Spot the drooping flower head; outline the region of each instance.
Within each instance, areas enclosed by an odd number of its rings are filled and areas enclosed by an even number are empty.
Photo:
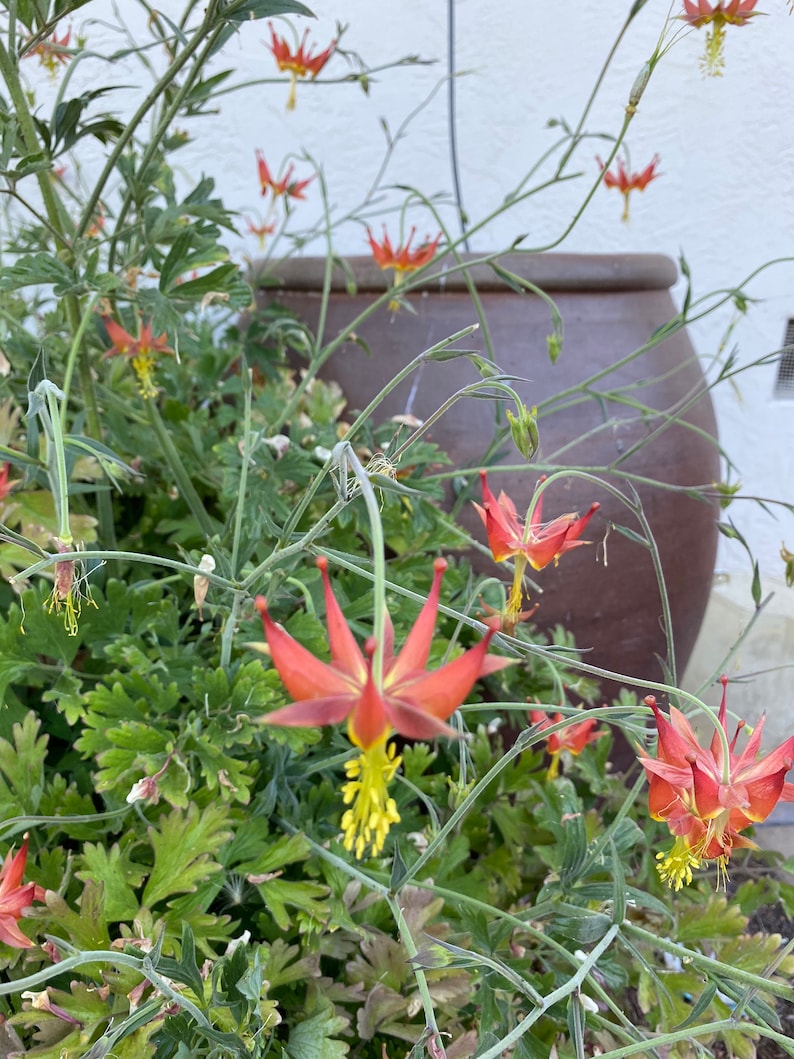
[[[375,262],[381,270],[393,269],[393,285],[395,289],[400,285],[404,276],[425,266],[432,260],[437,250],[442,232],[432,241],[428,235],[423,243],[415,249],[410,248],[416,229],[412,226],[406,244],[394,248],[384,225],[383,240],[379,244],[368,227],[367,236]],[[389,302],[389,309],[396,311],[401,305],[396,298]]]
[[[71,27],[68,27],[63,37],[59,40],[55,31],[49,40],[40,41],[34,46],[24,52],[24,58],[37,56],[41,65],[47,69],[54,78],[60,66],[68,63],[72,57],[72,53],[68,50],[71,38]]]
[[[302,200],[306,198],[304,191],[314,178],[313,176],[301,181],[293,179],[294,165],[290,163],[281,180],[274,179],[261,150],[256,150],[258,173],[262,197],[266,195],[269,189],[275,198],[282,196]]]
[[[431,241],[429,234],[417,248],[411,250],[411,244],[417,228],[412,227],[407,240],[404,245],[393,247],[385,225],[382,242],[378,243],[368,227],[367,236],[376,263],[381,270],[393,269],[395,273],[395,283],[399,283],[403,275],[417,270],[430,262],[434,256],[441,238],[441,232]]]
[[[628,223],[629,217],[629,204],[630,196],[633,191],[643,191],[651,181],[661,175],[655,171],[660,162],[660,156],[654,155],[650,163],[642,170],[638,172],[630,172],[623,158],[618,158],[616,164],[616,173],[609,169],[604,174],[603,179],[606,186],[610,188],[617,188],[624,197],[624,208],[621,220]],[[595,157],[602,171],[606,169],[600,157]]]
[[[26,865],[29,837],[25,835],[22,846],[15,856],[11,850],[7,855],[0,871],[0,941],[17,948],[28,948],[33,946],[33,942],[23,934],[17,923],[26,909],[32,905],[33,901],[43,899],[43,890],[33,882],[22,884]]]
[[[746,722],[740,721],[725,755],[720,732],[715,733],[708,748],[701,746],[688,720],[679,710],[671,706],[669,721],[660,710],[653,695],[644,700],[653,711],[658,734],[657,757],[651,759],[641,747],[639,758],[649,780],[649,808],[653,818],[666,822],[675,840],[670,852],[657,854],[658,870],[662,878],[677,890],[692,880],[692,873],[705,861],[714,860],[723,879],[733,848],[755,847],[755,843],[739,832],[766,819],[778,801],[794,801],[794,784],[785,781],[785,776],[794,763],[794,735],[766,756],[758,757],[764,724],[763,717],[755,727],[742,753],[735,753],[738,736]],[[727,678],[722,677],[723,694],[717,722],[727,740]]]
[[[11,464],[6,461],[0,467],[0,501],[6,499],[11,491],[14,481],[9,478],[11,468]]]
[[[274,233],[276,229],[276,221],[268,223],[264,222],[258,223],[249,218],[247,221],[247,229],[249,233],[256,236],[259,244],[260,249],[264,249],[267,236]]]
[[[608,733],[604,731],[592,731],[599,722],[594,718],[589,718],[583,721],[574,723],[559,731],[551,733],[546,737],[546,748],[551,758],[551,762],[547,773],[547,779],[551,780],[557,777],[559,770],[560,755],[564,750],[575,756],[579,755],[587,744],[594,742]],[[564,720],[563,713],[556,713],[551,717],[541,710],[530,710],[530,720],[533,725],[539,725],[541,732]]]
[[[784,564],[784,573],[787,587],[794,587],[794,554],[787,549],[784,541],[781,545],[780,556]]]
[[[263,717],[267,724],[294,726],[322,726],[347,722],[349,739],[363,753],[346,767],[350,781],[344,791],[346,802],[355,799],[356,805],[342,819],[346,847],[360,857],[368,846],[380,853],[390,823],[397,822],[396,807],[385,790],[399,763],[386,741],[395,732],[408,739],[428,739],[456,733],[445,722],[464,700],[479,677],[508,665],[510,660],[486,656],[493,630],[489,629],[477,645],[432,672],[426,669],[433,637],[445,560],[436,559],[430,593],[400,652],[394,655],[394,630],[389,616],[385,616],[382,679],[376,680],[372,664],[377,644],[371,636],[361,651],[344,617],[329,582],[327,558],[316,559],[323,578],[331,662],[322,662],[271,619],[265,598],[257,597],[255,604],[261,615],[272,661],[294,702]]]
[[[541,570],[551,562],[557,563],[561,555],[575,547],[589,543],[579,539],[593,515],[600,506],[596,501],[582,518],[572,513],[561,515],[547,524],[542,523],[543,495],[538,496],[529,522],[525,524],[519,519],[514,502],[503,490],[498,499],[494,496],[487,483],[487,471],[480,473],[483,503],[474,505],[485,526],[489,545],[496,562],[514,559],[514,579],[512,591],[507,606],[507,616],[520,614],[523,591],[523,577],[528,563],[534,570]]]
[[[63,614],[64,626],[69,636],[77,635],[83,603],[98,608],[94,600],[83,569],[83,564],[71,559],[56,562],[54,568],[54,585],[47,604],[48,613]],[[76,546],[71,542],[67,544],[55,537],[54,543],[58,552],[62,554],[74,551]]]
[[[296,104],[296,86],[298,78],[316,78],[331,57],[337,43],[334,38],[326,49],[316,54],[307,45],[309,30],[305,31],[296,51],[292,51],[289,42],[283,37],[277,36],[271,23],[269,23],[271,38],[270,49],[276,61],[279,70],[289,72],[291,76],[290,89],[286,109],[293,110]]]
[[[113,346],[103,354],[103,359],[119,355],[129,359],[137,378],[141,395],[147,399],[157,396],[157,391],[153,379],[157,356],[165,354],[173,355],[173,351],[166,343],[165,331],[157,339],[153,336],[151,322],[142,324],[139,337],[135,338],[111,317],[103,316],[102,319]]]
[[[714,5],[707,0],[684,0],[684,13],[677,17],[695,28],[708,27],[707,31],[705,52],[701,60],[701,68],[704,75],[721,76],[725,65],[724,52],[725,26],[729,25],[744,26],[759,12],[753,11],[758,0],[719,0]]]

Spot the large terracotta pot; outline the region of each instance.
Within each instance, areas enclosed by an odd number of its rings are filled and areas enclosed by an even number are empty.
[[[542,408],[538,461],[547,466],[584,465],[626,490],[625,473],[677,486],[700,486],[719,479],[715,418],[701,370],[686,333],[680,332],[619,368],[612,367],[676,314],[669,290],[677,275],[673,261],[661,255],[509,255],[500,262],[552,295],[564,320],[564,345],[557,364],[550,364],[546,339],[551,331],[549,308],[539,296],[513,292],[485,265],[471,270],[487,321],[496,360],[501,370],[530,381],[515,385],[528,406],[538,405],[599,372],[606,373],[590,389],[614,397],[582,398]],[[666,654],[659,593],[649,550],[615,530],[606,544],[577,548],[536,576],[543,590],[535,620],[546,628],[560,622],[572,630],[588,662],[625,674],[654,679],[663,677],[659,659]],[[352,342],[345,343],[326,364],[324,375],[340,382],[352,408],[363,408],[397,370],[422,351],[478,319],[460,272],[407,296],[413,311],[381,308],[355,329],[372,354]],[[689,494],[635,483],[661,554],[674,623],[677,670],[680,676],[692,649],[709,594],[716,549],[715,509]],[[384,418],[407,409],[424,420],[456,389],[479,378],[472,364],[465,359],[426,365],[388,397],[377,414]],[[432,428],[431,438],[449,453],[458,467],[478,467],[494,432],[494,407],[489,401],[462,400]],[[636,519],[607,491],[573,478],[545,492],[544,518],[588,508],[593,499],[602,504],[586,536],[600,543],[611,521],[638,532]],[[347,259],[355,277],[356,293],[348,293],[342,272],[335,276],[322,339],[327,343],[357,318],[385,288],[385,277],[368,258]],[[282,288],[263,292],[262,299],[275,297],[317,327],[324,260],[303,259],[285,262],[277,269]],[[531,465],[521,470],[488,475],[494,493],[505,488],[521,511],[525,510],[540,472]],[[671,425],[634,452],[635,443],[652,435],[665,421],[664,416],[644,416],[621,399],[625,398],[673,414],[699,394],[681,422]],[[471,556],[478,570],[493,576],[501,570],[488,557]],[[467,526],[484,541],[483,527],[468,504]],[[464,346],[485,351],[481,330],[466,338]],[[504,462],[522,463],[509,441],[504,447]]]

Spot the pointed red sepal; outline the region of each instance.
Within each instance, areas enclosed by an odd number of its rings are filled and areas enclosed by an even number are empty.
[[[295,700],[311,700],[350,694],[353,689],[350,680],[332,666],[319,660],[309,651],[301,645],[270,617],[264,597],[257,596],[254,605],[261,615],[265,632],[273,663],[290,695]]]
[[[316,564],[321,573],[323,581],[329,644],[332,662],[341,669],[362,680],[366,678],[366,668],[364,658],[341,610],[332,588],[328,574],[328,562],[327,557],[321,556],[316,559]]]
[[[349,720],[349,733],[352,742],[365,750],[386,738],[391,728],[387,715],[387,711],[382,695],[375,686],[370,665],[368,662],[366,679],[363,688],[356,698],[355,704]],[[374,649],[374,642],[370,641],[369,646]]]
[[[411,674],[425,669],[432,644],[437,614],[442,578],[448,566],[446,559],[438,558],[434,562],[434,575],[431,589],[418,617],[410,631],[402,649],[384,677],[385,682],[390,685],[399,683]]]
[[[398,687],[386,686],[389,697],[419,701],[427,714],[445,721],[461,704],[480,675],[493,630],[488,630],[481,641],[462,655],[432,672],[404,682]]]
[[[305,699],[289,704],[261,717],[261,723],[290,727],[318,727],[340,723],[349,715],[352,704],[352,697],[349,693],[345,695],[310,699]]]

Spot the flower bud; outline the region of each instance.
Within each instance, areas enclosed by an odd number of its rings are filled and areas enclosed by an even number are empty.
[[[209,578],[205,575],[214,572],[216,565],[214,558],[209,553],[202,556],[197,568],[202,573],[194,575],[194,598],[199,614],[199,619],[203,621],[203,605],[208,591],[209,583]]]
[[[631,114],[635,113],[644,92],[650,79],[651,73],[651,67],[649,63],[645,63],[635,79],[630,92],[627,110]]]
[[[531,412],[522,404],[519,409],[519,413],[516,418],[508,409],[506,413],[513,442],[522,456],[529,462],[537,451],[539,443],[539,437],[537,425],[537,408],[533,407]]]
[[[780,554],[785,566],[785,578],[787,587],[794,587],[794,554],[787,549],[784,543],[782,542]]]

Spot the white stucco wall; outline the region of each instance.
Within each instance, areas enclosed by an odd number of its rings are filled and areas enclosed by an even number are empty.
[[[789,84],[794,24],[784,0],[760,0],[766,12],[744,27],[728,27],[725,77],[703,78],[699,68],[704,31],[686,33],[658,65],[629,132],[633,168],[642,168],[658,151],[663,175],[632,200],[630,224],[620,223],[620,195],[601,186],[586,214],[561,248],[573,251],[660,251],[676,257],[683,249],[693,272],[696,294],[736,285],[764,261],[791,254],[794,223],[794,108]],[[311,40],[322,48],[334,35],[336,18],[350,24],[342,43],[374,66],[411,54],[441,60],[435,65],[398,68],[376,75],[368,97],[355,85],[299,85],[297,110],[286,112],[287,84],[256,86],[226,97],[220,115],[191,122],[193,142],[174,158],[192,178],[202,170],[215,177],[226,204],[253,218],[260,209],[254,150],[261,147],[274,170],[287,155],[305,150],[323,164],[333,209],[343,212],[359,201],[383,157],[382,116],[394,131],[444,77],[446,66],[446,4],[440,0],[405,0],[389,5],[366,0],[314,0],[317,21],[311,23]],[[627,0],[610,2],[505,0],[500,5],[456,0],[458,70],[459,142],[464,203],[473,222],[488,214],[557,136],[547,119],[563,117],[574,124],[631,3]],[[740,471],[745,493],[794,501],[794,401],[774,399],[775,368],[767,365],[720,389],[717,400],[722,442]],[[473,249],[495,249],[528,232],[524,246],[545,246],[563,231],[596,171],[595,154],[608,150],[595,140],[579,149],[579,178],[505,214],[473,238]],[[444,87],[414,120],[394,154],[386,180],[419,187],[428,195],[451,192],[447,136]],[[589,130],[614,135],[619,130],[631,85],[664,28],[669,0],[648,0],[623,40],[587,123]],[[786,264],[770,269],[747,286],[746,293],[757,300],[729,338],[744,362],[780,347],[788,317],[794,317],[794,268]],[[781,538],[794,550],[794,517],[782,512],[776,520],[753,505],[736,503],[729,513],[760,556],[765,585],[786,593],[779,556]],[[237,67],[232,82],[276,76],[265,22],[245,24],[214,68]],[[80,11],[74,25],[101,48],[115,19],[111,3],[98,0]],[[692,327],[692,338],[704,359],[713,356],[735,314],[726,308]],[[336,234],[341,253],[366,253],[363,225],[351,222]],[[722,543],[719,564],[727,573],[746,570],[746,555],[735,543]],[[321,215],[316,181],[295,219],[314,221]],[[116,83],[140,85],[142,75],[134,62],[114,66]],[[435,229],[427,210],[413,213],[420,235]],[[233,247],[239,255],[257,253],[256,240],[249,236]],[[348,69],[337,55],[323,74],[333,78]],[[120,9],[133,27],[140,11],[126,0]],[[159,9],[172,15],[182,7],[180,0],[160,0]],[[396,192],[371,212],[375,226],[386,203],[401,201]],[[309,175],[309,164],[296,160],[297,176]]]

